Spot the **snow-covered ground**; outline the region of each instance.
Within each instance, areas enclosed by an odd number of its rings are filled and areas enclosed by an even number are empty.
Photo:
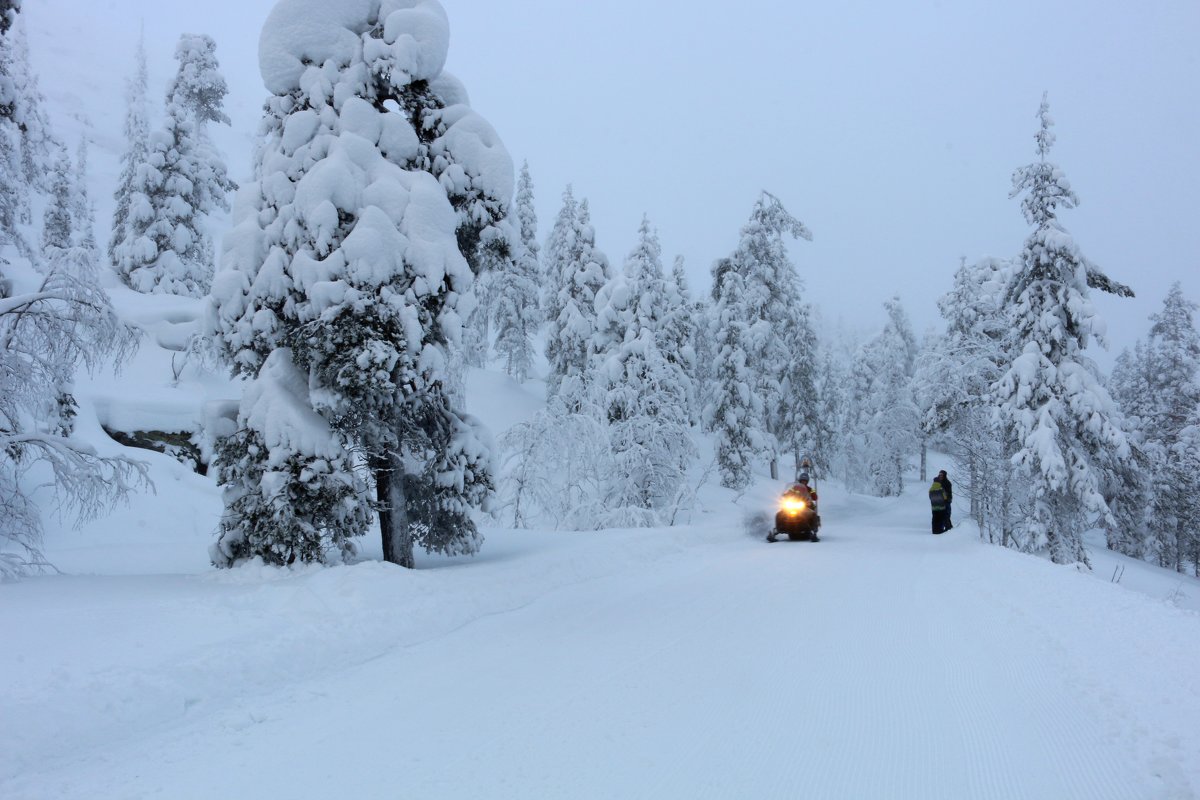
[[[823,542],[768,544],[749,535],[742,522],[750,509],[770,509],[774,487],[765,480],[737,503],[723,489],[707,488],[692,526],[585,533],[488,530],[485,551],[475,560],[425,560],[416,572],[372,561],[332,568],[211,570],[202,556],[218,506],[214,492],[183,476],[151,502],[121,513],[141,526],[109,521],[83,551],[82,535],[51,537],[50,555],[75,572],[0,586],[0,798],[17,798],[758,797],[1187,798],[1200,792],[1200,620],[1197,582],[1132,562],[1119,585],[1110,581],[1110,557],[1099,552],[1091,575],[978,542],[969,522],[940,537],[930,536],[923,486],[894,501],[850,496],[824,485]],[[96,558],[100,549],[124,554],[123,559]]]

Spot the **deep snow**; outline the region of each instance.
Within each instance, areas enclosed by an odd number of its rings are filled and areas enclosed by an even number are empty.
[[[181,527],[93,531],[134,563],[0,586],[0,669],[5,687],[0,706],[0,796],[7,798],[416,797],[996,797],[1090,798],[1193,797],[1200,786],[1200,684],[1200,614],[1180,607],[1179,579],[1139,564],[1141,592],[1107,581],[1108,555],[1091,575],[981,543],[969,522],[940,537],[930,536],[921,485],[895,501],[851,496],[824,485],[823,542],[766,544],[742,529],[747,510],[770,507],[774,487],[765,479],[737,503],[723,489],[708,488],[694,525],[669,529],[585,533],[491,530],[478,559],[425,560],[415,573],[373,561],[332,568],[211,570],[202,563],[206,534]],[[87,563],[75,544],[59,540],[58,563]],[[198,488],[184,480],[158,494],[186,496]],[[1200,587],[1185,578],[1187,603]]]

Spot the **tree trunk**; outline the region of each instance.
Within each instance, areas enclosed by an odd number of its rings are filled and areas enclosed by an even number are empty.
[[[414,568],[413,543],[408,523],[402,463],[397,455],[389,452],[385,455],[370,457],[370,467],[375,478],[384,560],[407,568]]]
[[[772,480],[778,480],[778,456],[773,454],[770,464],[770,476]]]
[[[927,445],[924,439],[921,441],[920,456],[920,480],[923,484],[927,479]]]

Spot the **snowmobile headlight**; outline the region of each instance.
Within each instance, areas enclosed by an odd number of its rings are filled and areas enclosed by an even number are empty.
[[[782,502],[783,511],[794,514],[804,510],[806,506],[805,501],[797,498],[784,498]]]

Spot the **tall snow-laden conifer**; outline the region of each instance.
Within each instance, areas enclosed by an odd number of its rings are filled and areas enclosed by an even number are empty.
[[[415,546],[446,553],[473,553],[482,541],[469,512],[488,498],[492,488],[487,434],[476,421],[453,406],[447,390],[449,347],[462,333],[459,299],[469,290],[484,249],[506,242],[496,226],[506,215],[513,188],[512,162],[491,127],[467,106],[464,87],[442,71],[449,45],[446,13],[435,0],[341,2],[281,0],[269,16],[260,41],[260,67],[270,96],[261,128],[254,182],[244,189],[213,294],[211,326],[234,371],[254,378],[274,351],[289,347],[292,361],[306,377],[311,407],[365,460],[375,484],[385,560],[412,567]],[[226,474],[227,484],[240,480],[251,464]],[[296,452],[302,461],[318,454]],[[225,458],[244,461],[235,451]]]
[[[562,203],[549,233],[542,254],[542,265],[543,273],[541,285],[543,290],[541,298],[543,316],[547,320],[555,319],[560,311],[558,289],[555,285],[559,275],[564,272],[570,249],[573,245],[578,213],[578,204],[574,197],[572,185],[568,184],[562,193]]]
[[[25,183],[32,189],[44,192],[50,191],[49,181],[61,144],[55,139],[50,122],[45,110],[45,99],[40,89],[38,78],[30,59],[28,37],[23,20],[19,20],[6,36],[9,53],[9,70],[17,104],[21,110],[18,122],[21,132],[20,142],[21,170]],[[26,217],[22,221],[27,223],[32,222],[32,218]]]
[[[1190,559],[1193,571],[1200,569],[1195,559],[1200,521],[1192,512],[1196,506],[1191,499],[1200,492],[1200,475],[1193,469],[1194,462],[1183,445],[1185,432],[1200,405],[1200,338],[1192,318],[1198,306],[1184,297],[1179,283],[1172,285],[1159,312],[1151,316],[1152,324],[1147,340],[1137,342],[1134,358],[1123,352],[1113,375],[1114,393],[1140,432],[1140,448],[1145,452],[1148,514],[1136,530],[1150,533],[1144,539],[1129,541],[1127,535],[1118,538],[1117,549],[1130,555],[1153,558],[1162,566],[1185,572]]]
[[[1181,537],[1172,542],[1168,534],[1166,545],[1159,551],[1175,555],[1177,564],[1182,566],[1185,558],[1191,561],[1193,574],[1200,578],[1200,494],[1197,490],[1197,478],[1200,474],[1200,404],[1193,407],[1177,440],[1172,446],[1174,463],[1179,473],[1189,476],[1190,493],[1185,495],[1182,490],[1177,493],[1179,506],[1173,510],[1174,518],[1182,524],[1175,528]],[[1174,545],[1175,553],[1170,546]]]
[[[812,235],[804,224],[787,212],[778,198],[764,191],[757,200],[730,263],[743,279],[742,315],[749,323],[746,345],[747,365],[754,377],[754,388],[763,408],[763,455],[771,461],[772,475],[777,474],[777,460],[782,447],[792,451],[803,449],[796,440],[797,409],[789,409],[784,402],[785,382],[804,381],[800,373],[812,374],[814,342],[810,339],[800,341],[796,331],[797,317],[803,314],[799,277],[787,254],[784,235],[811,241]],[[802,420],[805,412],[801,408],[798,412]]]
[[[694,453],[688,431],[688,378],[681,364],[667,359],[661,347],[663,327],[670,313],[668,286],[661,263],[661,246],[646,217],[640,226],[638,243],[627,258],[622,273],[597,294],[597,323],[590,354],[596,402],[609,426],[614,465],[605,502],[611,525],[656,525],[667,521],[670,508],[680,499],[686,468]]]
[[[697,315],[685,272],[683,256],[675,257],[671,275],[666,281],[666,317],[661,325],[658,340],[660,349],[668,362],[679,369],[684,381],[687,414],[690,422],[696,425],[700,416],[697,361],[695,342],[697,331]]]
[[[20,117],[13,74],[13,43],[9,31],[20,7],[19,0],[0,0],[0,61],[0,238],[0,246],[15,240],[18,221],[22,218],[28,205],[28,188],[20,176]]]
[[[4,12],[7,27],[0,39],[0,120],[6,123],[0,130],[0,234],[4,237],[0,244],[12,243],[22,255],[38,258],[21,226],[32,225],[31,192],[49,192],[48,175],[53,166],[52,151],[56,149],[42,105],[42,98],[29,59],[28,44],[23,26],[17,17],[20,4],[10,4]]]
[[[870,370],[868,390],[865,397],[866,469],[871,493],[877,496],[899,496],[903,490],[903,475],[908,463],[908,458],[918,446],[919,414],[912,399],[911,380],[918,350],[915,336],[898,297],[884,303],[889,318],[884,329],[865,346],[866,360]]]
[[[791,322],[781,333],[787,356],[779,376],[779,403],[775,413],[775,423],[781,451],[792,454],[795,473],[802,471],[802,463],[806,461],[823,473],[830,467],[825,455],[831,433],[828,420],[821,414],[821,399],[817,381],[818,363],[816,332],[812,323],[810,304],[798,300],[793,309]]]
[[[85,134],[80,140],[77,150],[75,172],[72,183],[72,192],[71,213],[73,220],[77,244],[93,252],[97,251],[94,208],[89,196],[86,178],[88,171],[88,141]]]
[[[562,394],[569,410],[577,411],[588,392],[588,355],[590,343],[596,331],[596,295],[608,280],[608,262],[604,255],[597,250],[586,199],[575,209],[569,188],[564,198],[564,207],[554,228],[548,248],[548,267],[556,271],[548,278],[548,290],[552,295],[546,304],[548,325],[546,351],[549,364],[547,390],[551,397]]]
[[[1018,259],[1005,298],[1018,353],[994,387],[998,421],[1027,494],[1016,531],[1017,545],[1030,550],[1048,550],[1055,563],[1087,562],[1081,535],[1091,524],[1115,524],[1103,491],[1106,476],[1129,464],[1131,453],[1120,415],[1084,351],[1101,326],[1089,297],[1089,271],[1094,271],[1058,218],[1058,207],[1072,208],[1079,202],[1061,168],[1046,159],[1054,142],[1048,103],[1044,96],[1039,112],[1040,128],[1036,136],[1038,160],[1013,172],[1013,197],[1023,194],[1022,211],[1033,228]]]
[[[71,209],[72,203],[72,182],[70,161],[65,151],[61,151],[52,168],[49,180],[49,202],[45,208],[41,241],[43,252],[53,249],[66,250],[72,246],[73,224]]]
[[[714,284],[719,292],[713,311],[710,334],[716,346],[712,372],[712,396],[705,412],[706,427],[713,433],[717,447],[717,467],[722,486],[738,490],[746,489],[752,479],[752,459],[764,446],[763,412],[762,399],[754,390],[755,376],[749,365],[747,347],[751,336],[745,314],[744,278],[735,270],[727,270]]]
[[[143,234],[150,219],[151,211],[145,185],[150,135],[146,104],[148,85],[148,73],[143,35],[139,40],[135,56],[135,70],[126,85],[126,114],[124,123],[125,149],[121,158],[121,171],[114,195],[115,205],[109,242],[107,251],[110,263],[121,272],[121,263],[131,258],[133,245]]]
[[[184,34],[176,47],[178,70],[168,89],[164,129],[151,134],[141,188],[149,206],[129,213],[128,235],[138,237],[119,248],[118,271],[127,284],[139,292],[176,294],[198,297],[207,294],[212,281],[213,265],[212,243],[205,227],[206,216],[218,209],[228,210],[227,193],[236,188],[226,175],[225,166],[202,130],[208,121],[229,122],[220,105],[227,88],[216,67],[215,44],[209,36]]]
[[[691,339],[692,349],[694,353],[696,418],[703,430],[708,431],[709,419],[705,410],[712,404],[714,385],[713,372],[716,359],[716,345],[712,337],[715,328],[713,303],[708,297],[699,297],[692,305],[692,317],[694,321],[693,335]]]
[[[539,259],[540,246],[537,240],[537,220],[533,202],[533,186],[527,163],[522,165],[514,207],[519,240],[516,257],[510,269],[497,276],[493,314],[496,332],[495,350],[503,360],[505,372],[518,381],[525,381],[531,374],[534,355],[533,338],[541,318],[539,308],[539,283],[542,274]]]
[[[208,134],[208,123],[232,124],[223,107],[224,99],[228,92],[226,81],[220,71],[216,55],[216,43],[210,36],[201,34],[182,34],[177,44],[175,56],[178,61],[177,72],[168,88],[167,97],[168,108],[173,104],[183,109],[185,115],[190,115],[194,127],[195,173],[197,210],[204,216],[218,211],[229,211],[228,194],[238,187],[228,176],[224,160]]]

